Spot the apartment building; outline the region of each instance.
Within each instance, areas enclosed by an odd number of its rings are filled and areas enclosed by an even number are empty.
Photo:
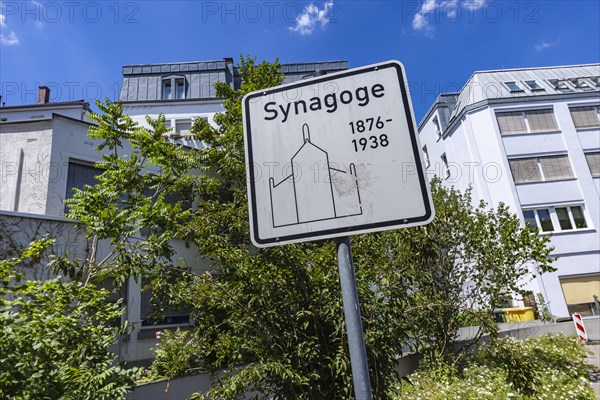
[[[535,294],[541,293],[555,316],[565,316],[577,311],[584,315],[598,315],[597,298],[600,292],[600,64],[581,65],[474,72],[460,92],[440,94],[419,125],[419,134],[428,175],[442,177],[444,184],[463,190],[472,186],[474,202],[484,201],[494,208],[502,201],[525,223],[539,227],[541,236],[552,234],[553,255],[558,257],[555,272],[537,277],[525,287]]]
[[[67,249],[73,257],[86,257],[88,243],[75,228],[75,224],[63,217],[66,211],[64,200],[72,197],[72,189],[95,183],[95,176],[102,172],[93,166],[101,157],[101,153],[95,150],[99,142],[88,137],[90,105],[84,101],[57,103],[50,102],[50,90],[40,86],[38,104],[0,107],[0,227],[10,229],[0,233],[0,251],[7,247],[3,233],[23,245],[46,233],[58,238],[55,251],[63,254]],[[189,134],[193,118],[204,118],[214,125],[214,114],[224,111],[222,100],[216,97],[214,82],[224,82],[237,90],[242,82],[238,69],[231,58],[221,60],[196,62],[132,65],[122,67],[123,83],[119,99],[122,103],[124,112],[144,126],[146,114],[155,119],[161,113],[165,115],[173,131],[167,139],[191,149],[200,148],[204,145]],[[156,331],[186,326],[192,323],[186,310],[169,310],[161,319],[151,318],[150,292],[142,292],[143,283],[131,277],[121,293],[114,297],[125,297],[127,320],[133,324],[135,330],[120,342],[117,351],[125,360],[142,360],[152,358],[151,348],[156,345]],[[283,64],[281,68],[286,83],[295,81],[321,70],[330,73],[348,69],[347,61]],[[183,261],[194,270],[202,270],[205,266],[196,249],[187,246],[181,241],[173,241],[177,259]],[[100,243],[97,258],[109,253],[108,243]],[[31,278],[49,277],[48,273],[41,270],[30,273]]]

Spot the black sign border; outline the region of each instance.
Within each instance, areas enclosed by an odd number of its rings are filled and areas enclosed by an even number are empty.
[[[410,138],[413,149],[422,196],[425,207],[425,215],[417,217],[367,224],[357,225],[350,227],[335,229],[330,229],[265,239],[259,238],[257,215],[253,152],[251,132],[252,131],[249,111],[244,114],[246,129],[245,133],[248,156],[247,170],[250,188],[250,197],[253,237],[257,244],[266,246],[276,244],[285,244],[290,241],[299,241],[322,240],[327,239],[326,235],[335,235],[341,233],[353,234],[351,232],[380,228],[414,224],[426,221],[432,216],[432,207],[430,203],[427,188],[428,182],[426,182],[423,167],[419,161],[420,156],[415,129],[416,125],[411,111],[401,63],[389,62],[368,67],[355,69],[320,78],[264,90],[248,95],[245,99],[245,110],[250,110],[249,106],[252,99],[274,93],[334,80],[345,77],[362,74],[389,68],[395,68],[397,72],[406,119],[408,123]]]

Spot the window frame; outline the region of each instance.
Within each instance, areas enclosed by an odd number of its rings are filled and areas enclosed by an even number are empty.
[[[576,131],[595,130],[600,128],[600,105],[594,104],[579,104],[577,105],[571,105],[568,107],[571,120]],[[597,123],[598,124],[594,126],[584,127],[577,127],[574,120],[572,112],[574,110],[579,110],[585,108],[594,108],[596,112],[595,112]]]
[[[501,137],[508,136],[520,135],[541,134],[562,132],[556,117],[556,113],[553,106],[549,107],[542,107],[527,109],[515,109],[517,110],[506,109],[494,110],[494,114],[496,118],[496,124]],[[526,132],[502,132],[498,118],[499,114],[510,114],[519,113],[526,130]],[[539,112],[544,112],[542,111],[551,112],[556,129],[550,130],[533,130],[530,123],[528,113]]]
[[[180,118],[182,119],[177,119],[175,120],[175,124],[174,131],[178,136],[185,137],[191,136],[191,130],[194,120],[194,118]],[[187,124],[189,123],[188,133],[184,134],[182,134],[181,124]]]
[[[172,100],[173,90],[172,88],[172,84],[170,79],[164,79],[162,80],[161,89],[161,99],[164,100]],[[169,88],[169,92],[167,96],[166,91],[167,86]]]
[[[505,81],[507,82],[503,82],[504,86],[512,93],[515,93],[524,92],[524,90],[519,84],[517,81]],[[514,85],[514,88],[511,88],[511,85]]]
[[[161,77],[161,100],[182,100],[187,99],[187,93],[188,85],[186,77],[183,75],[170,75]],[[179,81],[183,83],[182,97],[178,97],[177,89]],[[165,98],[165,87],[168,85],[170,88],[170,96],[167,98]]]
[[[572,78],[570,79],[569,79],[572,85],[573,86],[577,89],[587,92],[596,90],[594,87],[589,84],[586,80],[586,78]]]
[[[536,80],[528,80],[523,82],[525,83],[525,84],[531,92],[544,91],[545,91],[545,88],[544,88],[538,84]],[[532,82],[534,86],[535,84],[535,87],[534,88],[531,84]]]
[[[442,161],[443,165],[443,178],[447,180],[448,179],[451,177],[448,161],[446,153],[444,153],[446,152],[442,153],[440,157]]]
[[[437,115],[433,117],[432,122],[434,125],[435,129],[436,141],[438,141],[442,138],[442,134],[441,127],[440,125],[438,116]]]
[[[430,160],[428,150],[426,145],[425,144],[422,148],[423,154],[424,156],[425,168],[428,168],[430,165]]]
[[[555,91],[562,93],[571,93],[575,91],[576,89],[572,84],[572,83],[569,79],[557,78],[555,79],[548,79],[548,81]],[[561,89],[561,85],[562,85],[566,88],[565,89]]]
[[[564,181],[576,179],[575,171],[570,161],[569,157],[567,153],[560,154],[556,154],[539,156],[527,157],[512,158],[508,159],[509,165],[513,179],[514,185],[529,184],[534,183],[553,182]],[[542,167],[541,159],[545,158],[558,157],[562,157],[560,156],[566,157],[571,174],[571,176],[566,178],[552,179],[548,179]],[[514,175],[512,166],[511,165],[511,161],[522,161],[525,160],[535,160],[535,164],[539,173],[540,180],[530,181],[523,181],[517,182]]]
[[[528,223],[525,217],[525,212],[533,212],[536,226],[541,234],[550,234],[576,232],[584,231],[594,229],[590,224],[590,220],[587,215],[585,207],[583,203],[570,203],[568,204],[560,204],[544,206],[539,206],[534,208],[528,207],[522,209],[523,218],[522,219],[524,224]],[[542,228],[541,219],[538,212],[546,210],[549,213],[552,230],[543,230]],[[569,219],[568,221],[572,228],[563,229],[558,214],[557,209],[566,209]],[[580,208],[583,219],[586,226],[578,229],[573,213],[572,208]]]
[[[584,152],[584,157],[585,157],[588,168],[593,179],[594,178],[600,178],[600,165],[596,174],[592,170],[588,156],[597,154],[600,159],[600,152],[600,151],[586,151],[588,152]],[[599,161],[599,166],[600,164],[600,160]]]
[[[97,161],[89,161],[78,158],[69,157],[67,164],[67,174],[65,182],[65,195],[63,203],[63,213],[66,214],[69,212],[68,202],[67,204],[66,201],[74,197],[73,189],[83,190],[83,187],[78,187],[74,185],[69,186],[70,182],[71,172],[76,173],[71,168],[72,165],[76,165],[78,166],[87,168],[91,170],[95,170],[98,174],[93,176],[95,181],[94,185],[100,182],[96,177],[100,175],[105,172],[105,171],[100,168],[96,167]],[[84,186],[89,183],[84,182]]]

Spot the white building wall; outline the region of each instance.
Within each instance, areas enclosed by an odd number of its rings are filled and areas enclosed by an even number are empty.
[[[0,209],[9,211],[38,214],[46,214],[46,201],[50,177],[52,173],[50,166],[52,135],[52,121],[40,121],[29,124],[1,124],[0,129],[0,164],[1,170],[0,193]]]
[[[217,126],[214,122],[214,115],[219,112],[224,112],[222,101],[209,101],[195,102],[192,101],[184,103],[166,103],[168,102],[139,104],[135,103],[124,103],[123,108],[124,112],[141,125],[147,126],[145,119],[146,115],[153,119],[157,119],[161,113],[165,116],[166,120],[170,120],[173,127],[176,120],[191,119],[198,117],[204,118],[215,127]]]
[[[74,119],[90,122],[87,116],[87,111],[81,106],[53,106],[46,104],[39,107],[8,107],[0,108],[0,120],[9,122],[42,120],[47,119],[51,119],[53,113],[59,114]]]
[[[440,111],[435,109],[421,125],[420,134],[421,143],[427,147],[431,164],[427,171],[429,176],[441,174],[440,157],[445,152],[449,163],[451,175],[444,183],[464,191],[470,184],[473,188],[474,204],[482,198],[494,208],[500,202],[504,202],[522,219],[522,208],[584,204],[588,228],[554,233],[550,244],[556,248],[552,254],[560,258],[555,264],[556,272],[539,277],[526,288],[542,293],[550,305],[552,314],[560,316],[569,315],[558,278],[567,276],[600,273],[600,236],[598,232],[600,225],[600,179],[592,178],[583,151],[600,150],[600,132],[596,129],[576,132],[569,110],[569,106],[591,104],[589,99],[570,99],[547,101],[536,101],[520,98],[513,103],[498,105],[485,105],[466,113],[440,140],[436,140],[433,118]],[[509,158],[567,153],[576,179],[558,181],[515,184],[508,163]],[[495,117],[495,111],[520,110],[531,108],[553,107],[559,130],[555,132],[501,136]],[[496,177],[496,171],[500,171],[501,177]]]

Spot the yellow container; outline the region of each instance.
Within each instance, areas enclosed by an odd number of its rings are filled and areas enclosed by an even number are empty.
[[[504,314],[507,322],[515,322],[530,321],[535,319],[534,312],[532,307],[522,307],[518,308],[507,308],[503,309]]]

